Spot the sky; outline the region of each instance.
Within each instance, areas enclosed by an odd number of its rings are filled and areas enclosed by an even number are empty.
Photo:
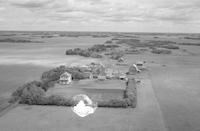
[[[162,32],[185,33],[200,33],[200,0],[0,0],[0,30],[31,30],[60,31],[106,31],[129,32]]]

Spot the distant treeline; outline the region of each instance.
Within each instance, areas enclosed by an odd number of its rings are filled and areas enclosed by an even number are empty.
[[[43,41],[35,41],[24,39],[18,39],[10,38],[6,38],[4,39],[0,39],[0,42],[4,42],[15,43],[40,43]]]

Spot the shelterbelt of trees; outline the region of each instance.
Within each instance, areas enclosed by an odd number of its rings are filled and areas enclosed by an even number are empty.
[[[58,67],[43,73],[41,77],[40,81],[32,81],[27,83],[22,86],[21,86],[15,91],[12,93],[9,103],[14,103],[18,102],[22,104],[39,105],[50,105],[67,106],[71,106],[75,104],[75,103],[72,98],[68,98],[56,95],[46,96],[45,97],[45,93],[49,88],[53,88],[55,83],[59,80],[61,74],[65,72],[66,71],[70,72],[72,75],[73,79],[78,80],[85,79],[90,76],[88,76],[76,68],[68,68],[63,66],[59,66],[61,67]],[[135,80],[129,80],[126,85],[126,89],[122,95],[124,95],[123,99],[112,99],[104,101],[97,101],[99,107],[108,107],[123,108],[132,107],[132,108],[136,107],[137,100],[137,96],[136,85]]]

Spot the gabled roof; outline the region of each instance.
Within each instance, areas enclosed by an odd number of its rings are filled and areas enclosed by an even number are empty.
[[[67,72],[64,72],[63,75],[62,73],[60,77],[67,76],[71,76],[71,74]]]

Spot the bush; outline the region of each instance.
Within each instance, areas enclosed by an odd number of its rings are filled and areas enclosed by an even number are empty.
[[[41,77],[41,80],[44,81],[48,82],[51,81],[55,81],[59,80],[61,73],[62,75],[65,71],[65,66],[59,66],[61,67],[54,68],[50,70],[43,73]]]
[[[113,52],[110,54],[110,58],[114,60],[118,60],[125,55],[121,52]]]
[[[88,51],[93,52],[99,52],[106,51],[107,47],[106,46],[102,44],[102,46],[100,43],[99,45],[95,45],[90,48],[88,48]]]

